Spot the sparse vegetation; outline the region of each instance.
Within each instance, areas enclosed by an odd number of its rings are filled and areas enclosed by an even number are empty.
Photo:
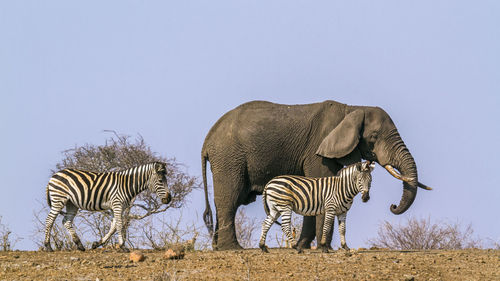
[[[175,245],[181,245],[187,253],[196,250],[203,250],[209,248],[211,244],[211,239],[202,226],[198,226],[194,223],[190,224],[182,224],[183,218],[182,214],[177,217],[172,217],[167,220],[164,216],[155,223],[149,218],[142,222],[145,223],[138,228],[140,229],[135,229],[138,233],[142,233],[139,246],[159,250],[164,250],[172,247]]]
[[[368,244],[373,247],[404,250],[415,249],[456,249],[481,248],[481,241],[474,238],[474,232],[470,224],[464,227],[460,223],[456,222],[452,223],[448,222],[432,222],[430,218],[408,218],[404,224],[392,224],[385,220],[378,228],[378,237],[368,240]]]
[[[114,135],[106,140],[104,145],[87,144],[70,149],[63,152],[64,157],[52,172],[67,168],[73,168],[98,172],[109,172],[121,170],[156,161],[166,162],[167,180],[172,197],[172,201],[167,205],[161,204],[154,193],[147,190],[138,195],[124,211],[124,234],[128,247],[135,248],[143,243],[143,237],[136,235],[143,232],[129,232],[130,228],[142,226],[144,219],[164,212],[170,208],[180,208],[184,205],[186,197],[193,189],[199,187],[198,179],[189,175],[182,170],[183,165],[172,158],[165,158],[152,151],[141,136],[132,141],[129,136],[110,131]],[[81,210],[73,223],[76,230],[83,233],[84,240],[100,240],[108,231],[113,217],[111,211],[91,212]],[[73,249],[73,244],[64,227],[60,225],[60,217],[54,225],[53,240],[57,250]],[[41,246],[43,242],[43,235],[45,227],[45,218],[49,209],[43,202],[43,207],[34,214],[35,228],[34,234],[35,242]],[[117,243],[117,238],[114,234],[107,243]],[[154,220],[150,223],[154,225]]]
[[[250,248],[255,247],[257,242],[254,233],[256,230],[260,228],[260,224],[258,220],[253,217],[249,217],[246,213],[244,207],[240,207],[237,212],[235,219],[235,224],[236,234],[238,241],[242,247],[246,248]]]
[[[0,216],[0,251],[11,251],[13,248],[16,242],[17,242],[21,239],[20,238],[16,238],[8,227],[8,226],[2,223],[2,216]]]

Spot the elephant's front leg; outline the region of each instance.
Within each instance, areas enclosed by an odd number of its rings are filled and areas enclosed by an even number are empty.
[[[299,240],[297,244],[297,249],[310,249],[312,241],[313,241],[315,237],[315,233],[316,217],[314,216],[304,216],[303,219],[302,229],[300,235]]]
[[[346,218],[346,213],[344,213],[338,216],[339,226],[339,230],[341,245],[341,247],[345,250],[349,251],[351,249],[347,246],[345,236],[346,228],[345,224]]]

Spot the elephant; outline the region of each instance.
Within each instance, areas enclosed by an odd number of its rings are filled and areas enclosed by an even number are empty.
[[[417,166],[390,116],[380,107],[364,106],[353,106],[329,100],[320,103],[297,105],[286,105],[263,101],[253,101],[245,103],[224,114],[212,127],[205,138],[201,153],[201,157],[206,209],[203,215],[204,221],[213,240],[213,247],[218,250],[241,249],[236,237],[235,226],[235,217],[238,207],[255,201],[257,195],[262,194],[264,187],[269,180],[278,175],[297,175],[311,177],[323,177],[335,175],[342,167],[358,162],[362,159],[376,162],[387,169],[390,174],[403,182],[403,192],[399,205],[390,205],[390,211],[394,214],[402,214],[411,206],[415,199],[418,187],[431,189],[418,181]],[[323,216],[315,217],[304,217],[302,231],[297,245],[303,248],[309,248],[316,235],[319,242],[322,238]],[[214,199],[216,214],[215,232],[207,189],[207,161],[209,162],[213,178]],[[326,238],[327,245],[331,247],[332,229]]]

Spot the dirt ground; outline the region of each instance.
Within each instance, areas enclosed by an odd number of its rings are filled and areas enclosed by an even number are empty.
[[[183,260],[167,260],[163,258],[163,252],[153,251],[142,251],[146,257],[146,261],[134,263],[129,260],[129,253],[119,253],[100,249],[83,252],[55,252],[51,253],[31,251],[0,252],[0,280],[182,280],[500,280],[500,250],[414,251],[363,250],[339,251],[332,251],[326,254],[316,250],[307,250],[302,254],[297,254],[293,249],[270,249],[270,254],[263,254],[257,249],[233,251],[203,251],[187,252]]]

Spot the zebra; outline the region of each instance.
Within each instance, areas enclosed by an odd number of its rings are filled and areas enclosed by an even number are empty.
[[[269,252],[265,243],[267,232],[275,221],[282,215],[282,230],[295,248],[301,253],[302,249],[298,246],[290,231],[290,227],[292,211],[304,216],[313,216],[321,214],[325,214],[322,238],[320,244],[323,252],[328,252],[326,241],[327,233],[333,228],[334,217],[338,216],[341,247],[346,250],[350,250],[345,241],[345,226],[346,214],[352,204],[354,198],[360,191],[362,195],[362,201],[366,203],[369,199],[369,191],[372,179],[371,172],[374,168],[375,163],[367,162],[353,164],[340,170],[337,176],[317,178],[310,178],[301,176],[285,175],[276,177],[267,183],[263,192],[263,198],[264,208],[267,216],[262,225],[262,230],[259,245],[263,252]]]
[[[162,162],[153,162],[116,172],[99,173],[67,168],[55,173],[50,179],[46,188],[47,202],[50,208],[46,221],[44,246],[48,252],[52,251],[50,243],[50,233],[54,222],[59,213],[64,214],[63,224],[70,234],[79,251],[86,251],[75,231],[72,224],[78,210],[101,211],[111,209],[114,217],[109,231],[101,240],[92,243],[92,250],[106,243],[114,232],[118,230],[120,251],[129,251],[124,245],[122,229],[122,212],[124,208],[128,207],[132,199],[147,188],[158,195],[163,204],[168,204],[172,199],[167,185],[166,174],[166,164]],[[66,205],[66,212],[61,211]]]

